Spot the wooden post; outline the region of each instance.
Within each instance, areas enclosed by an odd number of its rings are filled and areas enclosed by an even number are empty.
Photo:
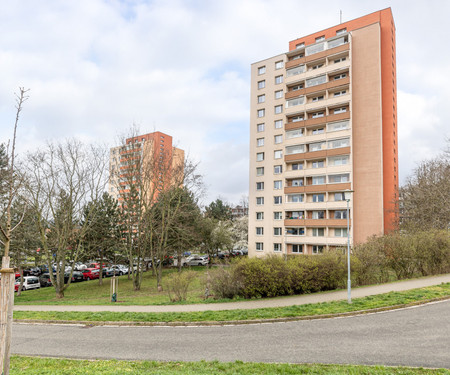
[[[10,257],[5,255],[2,259],[2,268],[0,269],[1,279],[0,312],[0,370],[2,371],[2,375],[9,375],[10,353],[10,349],[12,333],[13,310],[14,300],[14,284],[15,278],[14,269],[10,268]]]

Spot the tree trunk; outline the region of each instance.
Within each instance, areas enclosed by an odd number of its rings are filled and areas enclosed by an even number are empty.
[[[162,283],[161,285],[162,275],[162,262],[160,262],[157,269],[157,288],[158,292],[162,292],[163,290]]]

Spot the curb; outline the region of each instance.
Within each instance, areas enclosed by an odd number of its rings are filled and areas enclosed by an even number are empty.
[[[328,319],[332,318],[347,317],[376,313],[417,306],[440,301],[449,300],[450,296],[436,298],[413,302],[406,304],[388,306],[364,310],[360,310],[342,313],[305,316],[301,316],[278,318],[247,320],[223,321],[209,321],[187,322],[138,322],[116,321],[83,321],[61,320],[45,320],[23,319],[13,319],[14,323],[37,324],[82,325],[88,328],[98,326],[122,326],[145,327],[182,327],[205,326],[216,326],[239,325],[253,324],[274,323],[288,322],[306,320]]]

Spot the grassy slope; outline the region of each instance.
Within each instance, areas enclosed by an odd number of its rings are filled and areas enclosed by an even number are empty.
[[[82,375],[86,374],[93,375],[98,375],[102,374],[115,375],[131,374],[135,375],[146,374],[154,374],[165,375],[182,374],[186,375],[193,374],[199,375],[228,374],[253,375],[264,374],[324,374],[383,375],[391,374],[414,375],[426,375],[449,374],[449,370],[439,369],[431,369],[396,367],[370,366],[326,365],[269,364],[261,363],[244,363],[239,361],[230,363],[212,362],[165,362],[143,361],[94,361],[23,357],[13,356],[11,363],[11,375]]]

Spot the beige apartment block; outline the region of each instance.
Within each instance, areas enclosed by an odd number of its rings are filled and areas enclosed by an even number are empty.
[[[398,195],[398,174],[396,106],[395,28],[390,8],[290,41],[288,52],[251,64],[251,81],[249,221],[249,256],[261,256],[272,254],[318,254],[328,249],[346,246],[349,236],[352,243],[364,242],[369,236],[386,233],[396,228],[395,201]]]

